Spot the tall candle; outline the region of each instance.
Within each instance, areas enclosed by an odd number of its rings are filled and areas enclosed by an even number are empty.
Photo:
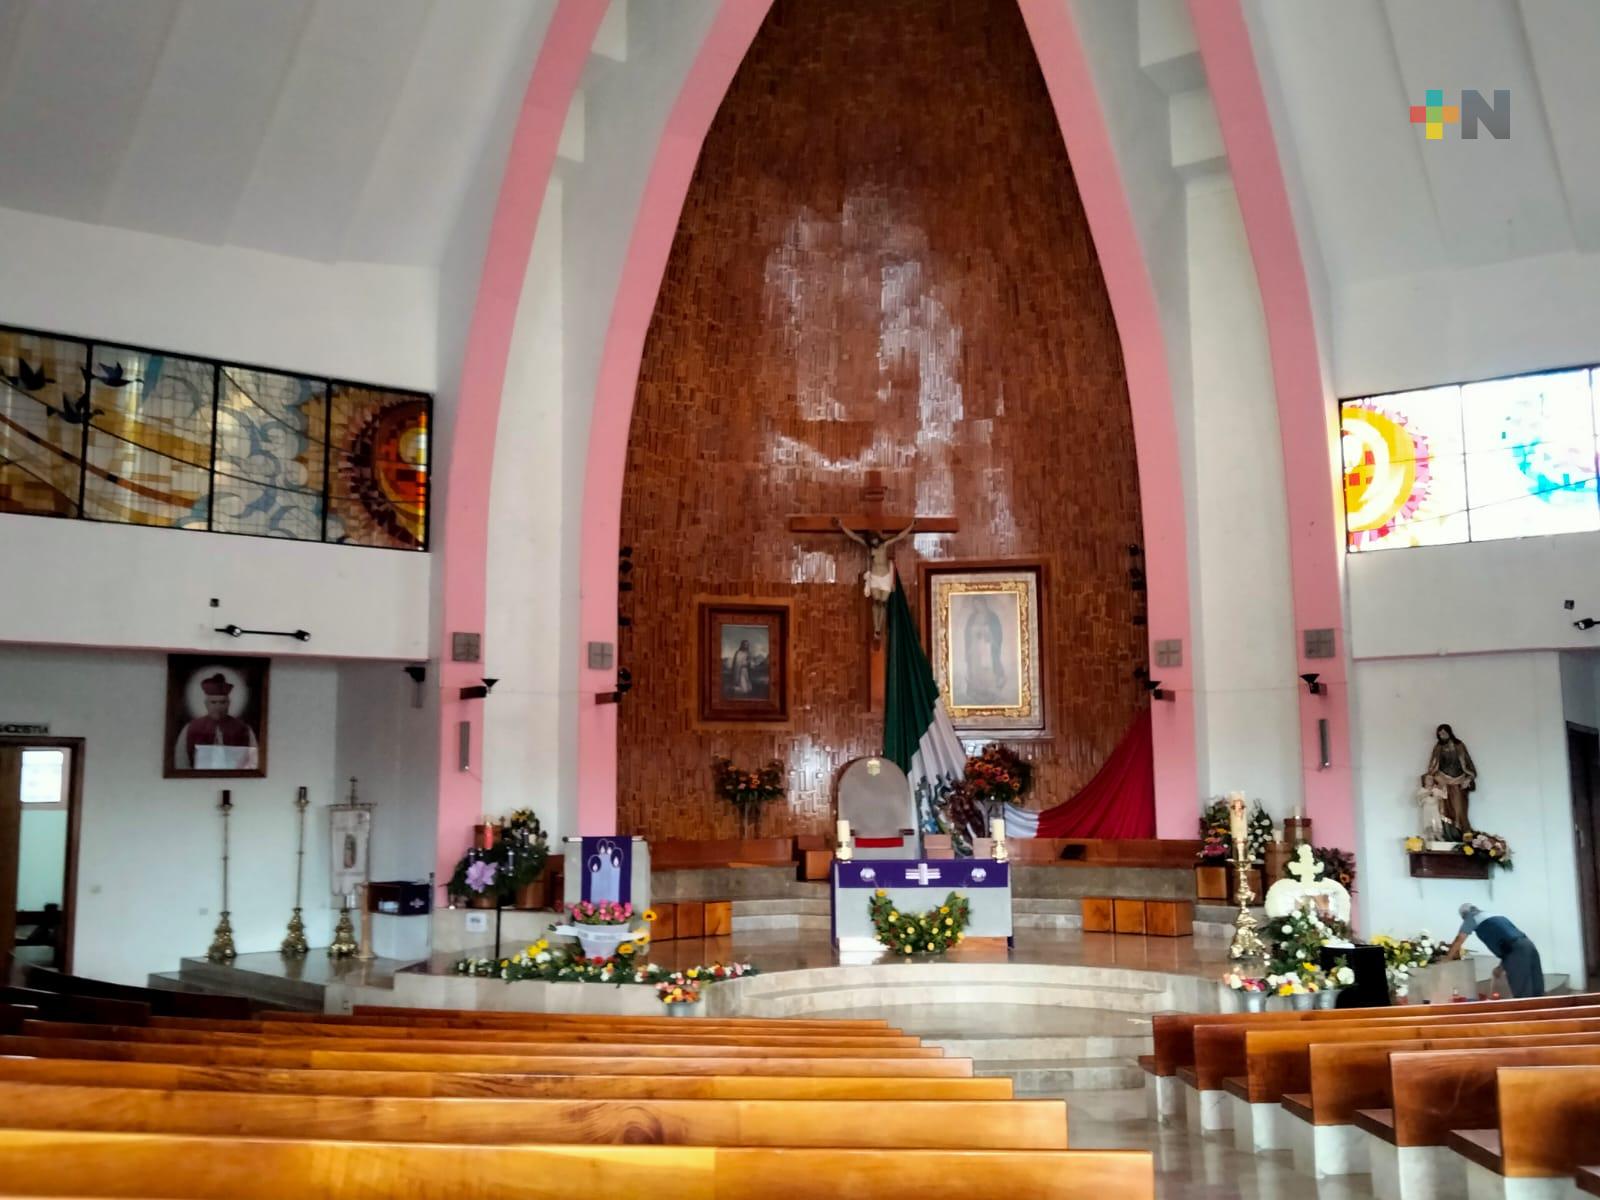
[[[838,846],[845,846],[850,842],[851,838],[850,826],[848,820],[842,818],[837,821],[836,828],[836,841]]]
[[[1234,792],[1229,795],[1228,803],[1230,822],[1230,831],[1235,841],[1243,841],[1246,835],[1247,827],[1245,805],[1245,800],[1242,792]]]

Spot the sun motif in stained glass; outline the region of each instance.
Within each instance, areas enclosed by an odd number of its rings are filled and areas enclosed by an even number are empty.
[[[1431,476],[1427,437],[1409,427],[1405,417],[1361,401],[1343,404],[1341,414],[1345,499],[1350,543],[1355,546],[1378,542],[1417,512],[1429,495]]]

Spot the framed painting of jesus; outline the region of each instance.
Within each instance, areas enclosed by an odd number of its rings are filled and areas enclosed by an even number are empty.
[[[696,718],[701,726],[787,727],[790,717],[790,625],[791,605],[789,601],[705,596],[696,598]]]
[[[924,629],[935,678],[956,731],[975,736],[1046,737],[1040,620],[1043,567],[1039,562],[966,563],[951,561],[920,564],[919,587],[924,602]]]

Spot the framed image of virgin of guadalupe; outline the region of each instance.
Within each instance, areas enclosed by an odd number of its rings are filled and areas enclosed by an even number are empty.
[[[270,659],[256,657],[177,654],[168,656],[164,769],[164,778],[259,778],[267,775],[267,711]]]
[[[918,578],[924,606],[924,630],[934,675],[955,729],[965,736],[1046,737],[1040,621],[1044,572],[1039,562],[946,562],[921,563]]]

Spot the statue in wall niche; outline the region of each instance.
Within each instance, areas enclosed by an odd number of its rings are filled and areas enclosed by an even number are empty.
[[[1447,790],[1432,774],[1422,776],[1422,784],[1415,795],[1420,814],[1420,834],[1427,842],[1444,841],[1444,809],[1447,802]]]
[[[1475,787],[1477,771],[1465,744],[1456,738],[1450,724],[1440,724],[1436,730],[1436,739],[1421,783],[1425,789],[1431,782],[1444,789],[1443,818],[1448,838],[1458,839],[1462,832],[1471,829],[1468,811],[1468,795]]]

